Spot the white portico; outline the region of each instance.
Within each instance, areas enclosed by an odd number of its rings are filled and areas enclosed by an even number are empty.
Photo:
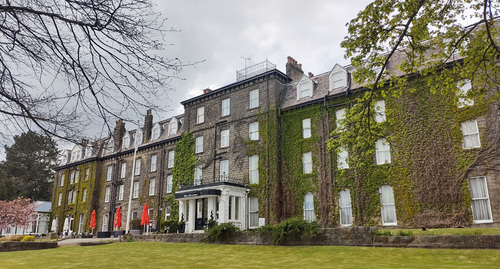
[[[179,221],[183,216],[186,223],[185,233],[198,231],[202,231],[204,227],[212,216],[217,223],[226,223],[230,222],[240,229],[248,229],[247,219],[248,211],[247,199],[249,189],[243,185],[226,182],[218,182],[204,185],[185,187],[175,193],[175,199],[179,201]]]

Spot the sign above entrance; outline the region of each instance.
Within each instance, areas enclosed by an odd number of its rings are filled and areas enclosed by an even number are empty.
[[[203,190],[198,190],[183,192],[178,192],[174,194],[175,199],[179,199],[195,197],[204,196],[220,196],[221,194],[221,190],[213,189],[205,189]]]

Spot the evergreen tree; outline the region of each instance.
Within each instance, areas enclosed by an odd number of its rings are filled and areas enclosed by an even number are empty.
[[[14,144],[10,146],[5,145],[6,159],[0,166],[0,173],[4,172],[0,177],[0,200],[4,199],[9,200],[21,196],[29,198],[34,201],[44,200],[48,201],[51,197],[51,191],[54,174],[52,170],[56,163],[58,153],[55,142],[47,137],[31,131],[14,137]]]

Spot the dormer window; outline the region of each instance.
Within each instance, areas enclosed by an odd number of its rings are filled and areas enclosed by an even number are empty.
[[[122,142],[122,149],[125,149],[129,147],[130,145],[130,136],[128,132],[124,135]]]
[[[335,65],[335,66],[330,73],[329,77],[330,91],[337,89],[342,88],[347,86],[347,81],[348,77],[347,75],[347,71],[339,65]]]
[[[178,122],[176,118],[174,116],[170,122],[168,126],[168,134],[169,136],[174,135],[177,133],[178,129]]]
[[[106,153],[112,153],[114,149],[114,139],[112,138],[111,137],[106,146]]]
[[[71,162],[74,162],[80,160],[81,156],[81,150],[80,146],[75,146],[71,152]]]
[[[87,146],[85,150],[85,158],[90,158],[92,156],[93,152],[93,148],[91,146]]]
[[[135,145],[141,145],[142,143],[143,134],[141,130],[138,130],[138,133],[135,134],[135,139],[134,141]]]
[[[308,97],[312,97],[313,93],[313,81],[309,78],[307,76],[303,76],[300,80],[297,85],[297,100]]]
[[[160,124],[156,123],[153,128],[152,131],[152,140],[155,140],[159,138],[161,133],[161,128]]]

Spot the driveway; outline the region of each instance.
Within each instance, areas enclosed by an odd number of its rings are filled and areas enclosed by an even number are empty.
[[[118,237],[115,237],[111,238],[80,238],[68,239],[64,239],[60,241],[58,241],[58,245],[59,247],[64,246],[68,246],[77,245],[81,242],[107,242],[111,241],[115,242],[119,242],[120,238]]]

